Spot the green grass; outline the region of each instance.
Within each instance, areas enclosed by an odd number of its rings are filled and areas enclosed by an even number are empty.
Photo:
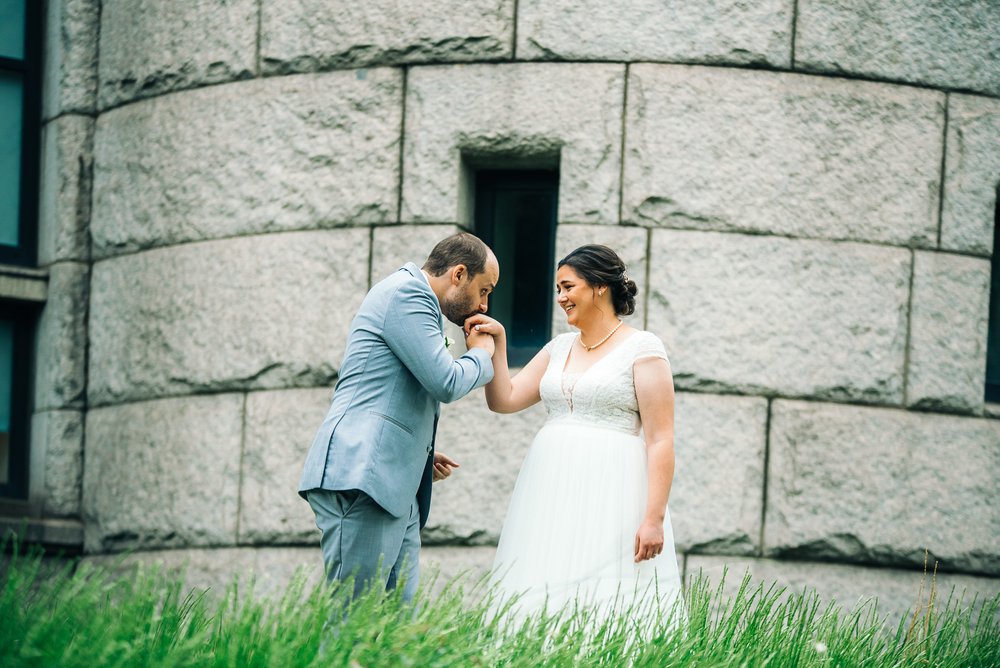
[[[301,577],[280,598],[270,601],[233,585],[222,595],[184,590],[179,577],[146,568],[129,577],[115,577],[86,565],[43,574],[40,556],[14,554],[0,575],[0,666],[537,666],[667,666],[1000,666],[1000,596],[983,603],[975,615],[970,601],[954,599],[936,603],[934,595],[894,629],[885,630],[875,605],[849,613],[808,593],[788,595],[777,587],[752,586],[748,577],[734,596],[724,596],[722,587],[697,577],[686,591],[687,617],[679,631],[671,631],[666,620],[635,619],[626,614],[590,627],[586,612],[572,611],[560,617],[538,616],[516,625],[507,615],[491,616],[483,586],[454,581],[437,597],[422,592],[415,606],[406,605],[396,596],[371,592],[344,610],[345,596],[325,588],[308,590]]]

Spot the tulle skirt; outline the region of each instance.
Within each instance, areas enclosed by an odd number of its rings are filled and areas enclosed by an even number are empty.
[[[536,435],[518,477],[503,526],[494,565],[493,580],[498,601],[512,605],[512,614],[522,617],[544,610],[549,614],[584,609],[597,619],[625,610],[677,620],[681,586],[669,513],[664,516],[664,550],[654,559],[634,564],[634,540],[646,510],[648,481],[645,444],[639,436],[568,417],[550,421]]]

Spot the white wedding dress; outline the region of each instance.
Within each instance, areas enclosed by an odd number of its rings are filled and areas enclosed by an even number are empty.
[[[550,613],[582,605],[596,612],[599,620],[614,610],[631,609],[642,614],[671,612],[681,590],[669,512],[664,516],[664,551],[654,559],[634,564],[634,538],[644,516],[647,500],[647,461],[632,373],[635,361],[648,357],[667,358],[662,342],[650,332],[636,331],[583,373],[564,373],[568,356],[578,337],[576,333],[561,334],[546,345],[551,360],[538,388],[549,417],[532,442],[513,491],[494,562],[493,579],[500,604],[513,599],[513,613],[521,618],[544,608]]]

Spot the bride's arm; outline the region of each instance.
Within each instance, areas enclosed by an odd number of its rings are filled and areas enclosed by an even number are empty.
[[[548,364],[549,354],[545,349],[536,354],[528,364],[512,378],[509,369],[507,360],[505,328],[497,321],[484,315],[475,315],[466,320],[465,327],[467,332],[474,327],[479,331],[487,333],[495,337],[496,348],[493,358],[494,378],[484,387],[488,406],[494,413],[513,413],[531,406],[540,401],[539,384]]]
[[[646,512],[635,539],[635,561],[639,562],[656,556],[664,548],[663,523],[674,472],[674,390],[669,363],[665,359],[647,358],[634,363],[633,375],[642,426],[646,441],[648,470],[648,490]]]

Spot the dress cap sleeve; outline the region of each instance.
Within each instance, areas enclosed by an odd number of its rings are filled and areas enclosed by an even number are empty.
[[[664,345],[659,337],[652,333],[643,331],[637,334],[633,357],[633,362],[651,358],[662,359],[669,363],[669,359]]]

